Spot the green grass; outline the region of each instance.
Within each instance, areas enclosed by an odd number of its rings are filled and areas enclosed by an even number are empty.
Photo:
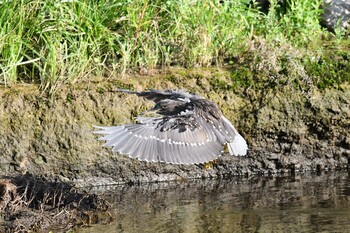
[[[322,55],[324,49],[321,38],[328,34],[319,25],[321,0],[306,1],[302,0],[289,1],[288,10],[284,13],[277,0],[271,0],[271,8],[268,14],[264,14],[248,5],[247,0],[235,1],[225,1],[221,4],[216,0],[189,1],[181,0],[98,0],[73,0],[69,1],[47,0],[15,0],[11,1],[0,1],[0,84],[9,85],[18,82],[29,82],[40,83],[42,90],[54,91],[61,83],[72,83],[86,79],[91,75],[122,75],[141,67],[151,69],[173,66],[190,67],[203,67],[233,64],[239,58],[250,52],[254,53],[254,65],[281,65],[284,58],[294,54],[291,58],[302,64]],[[277,63],[266,64],[268,59],[276,53]],[[334,43],[342,43],[345,37],[337,36]],[[262,44],[269,49],[261,49]],[[278,68],[272,72],[280,72]],[[301,60],[300,55],[305,56]]]

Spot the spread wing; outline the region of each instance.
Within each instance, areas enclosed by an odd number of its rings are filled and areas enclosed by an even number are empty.
[[[213,160],[217,158],[222,154],[223,148],[223,144],[233,142],[238,132],[233,128],[234,132],[228,132],[233,129],[227,130],[225,124],[229,123],[229,127],[233,126],[225,117],[223,120],[221,112],[216,106],[206,106],[214,103],[182,91],[160,91],[152,90],[145,92],[135,92],[118,89],[121,91],[138,95],[156,103],[155,107],[151,111],[158,114],[151,117],[146,116],[148,112],[142,114],[136,118],[136,123],[127,125],[107,127],[96,127],[100,130],[94,133],[106,135],[99,140],[107,140],[105,146],[111,146],[113,151],[119,153],[128,155],[133,158],[154,162],[158,161],[177,164],[198,164]],[[236,154],[240,151],[232,151],[228,145],[230,153]]]
[[[162,132],[157,125],[160,123],[160,120],[150,119],[145,119],[144,123],[126,125],[111,127],[98,127],[102,130],[97,133],[107,134],[107,135],[99,139],[108,141],[104,146],[112,146],[114,152],[128,155],[133,158],[154,162],[158,161],[177,164],[196,164],[210,161],[220,156],[222,148],[222,144],[218,143],[214,138],[210,138],[210,132],[203,128],[194,130],[197,132],[189,130],[182,132],[173,129]]]

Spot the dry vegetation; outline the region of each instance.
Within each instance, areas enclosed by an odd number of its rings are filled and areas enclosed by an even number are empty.
[[[50,182],[46,180],[27,175],[19,177],[4,179],[0,179],[0,232],[17,232],[61,230],[73,229],[77,227],[88,226],[91,224],[111,220],[111,216],[108,212],[108,203],[97,196],[75,190],[73,187],[65,183]]]

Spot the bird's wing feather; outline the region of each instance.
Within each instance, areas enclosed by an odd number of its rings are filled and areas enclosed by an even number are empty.
[[[106,135],[99,139],[107,141],[104,146],[111,146],[113,151],[128,155],[133,158],[139,158],[140,160],[153,161],[160,161],[178,164],[198,164],[215,159],[221,155],[222,145],[208,128],[204,127],[200,127],[193,129],[187,129],[182,132],[177,128],[170,129],[166,131],[162,131],[158,124],[163,120],[151,118],[148,122],[153,121],[152,124],[141,123],[109,127],[98,127],[99,131],[95,133]]]

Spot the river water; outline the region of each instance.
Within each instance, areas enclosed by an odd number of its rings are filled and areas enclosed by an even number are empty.
[[[307,174],[283,177],[251,177],[247,178],[237,177],[230,179],[197,180],[177,182],[171,182],[133,186],[118,186],[102,191],[109,194],[109,201],[113,203],[114,221],[106,225],[98,224],[82,230],[85,232],[181,232],[185,233],[190,232],[350,232],[350,172],[331,172],[320,174]]]

